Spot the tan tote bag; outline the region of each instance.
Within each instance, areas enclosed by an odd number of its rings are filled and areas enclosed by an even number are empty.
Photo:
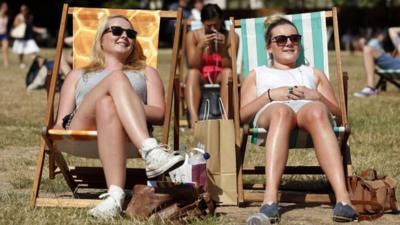
[[[207,160],[208,182],[208,191],[212,199],[220,205],[237,205],[237,183],[236,164],[235,141],[235,133],[233,120],[230,120],[226,119],[212,120],[202,120],[195,123],[194,130],[194,138],[196,143],[200,143],[204,145],[206,151],[210,154],[210,158]],[[224,109],[222,115],[226,115]],[[221,102],[220,103],[222,110],[223,108]]]

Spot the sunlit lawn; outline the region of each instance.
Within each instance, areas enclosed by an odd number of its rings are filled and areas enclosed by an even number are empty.
[[[15,64],[8,69],[0,69],[0,174],[0,224],[118,224],[132,224],[132,221],[123,218],[112,221],[103,222],[87,217],[85,209],[29,209],[29,201],[36,156],[40,139],[40,128],[43,124],[46,105],[46,91],[26,92],[24,83],[27,69],[21,70]],[[356,173],[370,167],[376,168],[380,173],[392,176],[400,181],[400,137],[399,133],[400,123],[400,92],[390,85],[388,91],[376,97],[365,99],[353,98],[352,93],[359,90],[364,85],[364,73],[362,68],[360,56],[343,54],[343,69],[348,72],[350,77],[349,86],[349,120],[352,126],[352,133],[350,137],[350,141],[353,165]],[[56,182],[50,181],[45,171],[41,190],[55,196],[59,192],[69,191],[62,179],[56,179]],[[291,152],[289,164],[315,164],[315,158],[312,151]],[[171,51],[163,50],[160,55],[159,68],[164,81],[167,81]],[[262,151],[252,151],[246,160],[246,164],[255,163],[262,163]],[[229,215],[196,222],[196,224],[225,224]],[[185,144],[190,144],[190,137],[183,131],[181,140]],[[42,55],[51,58],[54,54],[54,50],[43,50]],[[158,129],[155,136],[160,137],[162,133]],[[16,57],[12,55],[11,61],[16,64]],[[400,194],[400,187],[396,190],[398,197]],[[67,159],[75,162],[80,160],[69,158]],[[297,178],[303,181],[308,178]],[[285,178],[285,182],[291,178]],[[236,221],[240,224],[244,221]]]

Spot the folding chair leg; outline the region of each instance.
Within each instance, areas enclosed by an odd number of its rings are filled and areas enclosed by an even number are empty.
[[[382,77],[380,77],[376,85],[375,86],[376,89],[379,89],[383,91],[386,91],[387,84],[386,80]]]
[[[245,153],[247,143],[248,135],[244,133],[242,139],[241,145],[239,151],[237,155],[238,155],[237,166],[238,166],[237,177],[238,175],[237,181],[238,201],[238,205],[241,206],[244,202],[244,196],[243,177],[243,168]]]
[[[33,183],[31,195],[31,200],[30,205],[32,208],[36,206],[36,200],[38,196],[41,180],[43,169],[45,154],[45,145],[46,147],[44,140],[42,140],[40,144],[36,162],[36,166],[35,171]]]

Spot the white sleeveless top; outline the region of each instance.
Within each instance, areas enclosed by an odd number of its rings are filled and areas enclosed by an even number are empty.
[[[256,75],[256,79],[257,97],[262,95],[264,93],[269,89],[278,88],[284,86],[304,86],[308,88],[316,90],[317,86],[316,80],[314,74],[313,68],[308,66],[302,65],[296,68],[285,70],[277,69],[269,67],[264,65],[259,67],[255,68]]]
[[[302,65],[296,68],[285,70],[277,69],[269,67],[264,65],[254,69],[256,74],[256,92],[258,97],[265,93],[268,89],[272,89],[281,87],[286,86],[304,86],[311,89],[316,90],[317,88],[317,81],[315,77],[313,68],[308,66]],[[257,121],[262,112],[269,106],[272,104],[281,103],[286,104],[296,112],[304,105],[312,101],[310,100],[285,100],[281,101],[273,101],[268,103],[259,110],[255,116],[253,123],[256,128]]]

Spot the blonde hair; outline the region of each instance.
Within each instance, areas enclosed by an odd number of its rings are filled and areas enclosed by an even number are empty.
[[[104,19],[100,22],[96,32],[94,43],[92,50],[92,54],[89,65],[84,68],[87,71],[92,71],[105,68],[105,59],[104,52],[101,45],[103,35],[105,31],[109,26],[109,21],[116,18],[120,18],[125,20],[130,23],[133,29],[132,23],[129,20],[129,19],[122,15],[113,15]],[[133,41],[133,47],[132,51],[125,62],[124,69],[139,70],[143,70],[146,66],[146,57],[143,52],[143,50],[139,42],[138,42],[136,38]]]

